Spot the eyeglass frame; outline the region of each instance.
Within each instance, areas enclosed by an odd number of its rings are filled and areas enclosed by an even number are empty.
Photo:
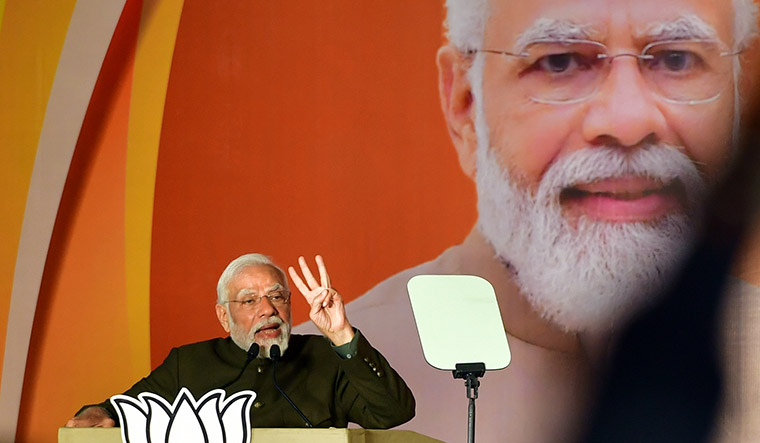
[[[234,303],[238,303],[242,308],[251,309],[259,306],[265,297],[273,306],[282,306],[287,305],[290,301],[291,291],[284,289],[276,289],[262,295],[250,294],[248,298],[241,300],[226,300],[224,304]],[[274,293],[280,293],[284,294],[284,300],[281,302],[277,302],[272,299]]]
[[[726,44],[717,39],[696,38],[694,39],[671,39],[652,42],[644,46],[639,54],[627,52],[608,54],[609,49],[607,45],[597,41],[582,39],[540,39],[532,41],[524,47],[539,43],[575,44],[586,43],[605,49],[602,53],[596,54],[597,58],[607,60],[609,65],[615,58],[627,56],[635,58],[639,62],[643,60],[650,60],[655,57],[646,53],[654,46],[682,42],[704,42],[715,43],[725,48],[718,56],[729,57],[737,56],[743,53],[745,48],[730,50]],[[566,105],[579,103],[591,98],[598,92],[598,87],[587,95],[579,98],[563,101],[545,100],[530,96],[529,98],[538,103],[554,105]],[[464,52],[468,55],[473,55],[480,52],[522,58],[526,58],[531,55],[525,51],[518,53],[489,49],[469,49]],[[706,99],[682,101],[671,99],[660,94],[661,98],[669,103],[685,105],[695,105],[708,103],[716,100],[720,97],[721,91],[714,96]]]

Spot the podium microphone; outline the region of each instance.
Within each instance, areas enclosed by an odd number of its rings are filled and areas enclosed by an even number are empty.
[[[225,389],[240,379],[245,370],[252,360],[258,356],[259,352],[259,345],[255,342],[251,344],[251,345],[247,353],[247,358],[245,363],[243,367],[235,379],[221,387],[221,389]]]
[[[313,428],[313,425],[308,419],[289,397],[282,389],[278,384],[276,378],[276,364],[281,356],[281,352],[280,347],[276,344],[272,344],[269,351],[270,358],[273,362],[272,374],[274,386],[284,397],[288,402],[304,421],[308,428]]]

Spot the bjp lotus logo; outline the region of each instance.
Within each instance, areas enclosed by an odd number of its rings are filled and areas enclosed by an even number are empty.
[[[212,390],[196,401],[188,389],[183,386],[173,404],[169,404],[164,398],[149,392],[138,394],[139,400],[125,395],[116,395],[110,398],[116,408],[121,424],[122,442],[127,443],[155,443],[159,442],[170,443],[249,443],[251,430],[250,421],[250,409],[256,393],[252,391],[239,391],[225,400],[225,391],[218,389]]]

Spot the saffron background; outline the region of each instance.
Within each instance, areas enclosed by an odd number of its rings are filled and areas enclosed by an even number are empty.
[[[121,392],[161,362],[171,347],[222,335],[213,310],[216,280],[228,261],[245,252],[265,252],[285,267],[301,255],[324,254],[334,283],[348,299],[355,298],[386,277],[437,256],[443,249],[462,240],[476,220],[474,185],[460,172],[438,105],[435,53],[443,40],[443,7],[438,0],[407,2],[355,2],[344,0],[291,2],[166,0],[0,0],[0,183],[6,194],[0,202],[0,339],[3,347],[0,389],[0,441],[55,441],[56,431],[79,407]],[[754,240],[737,266],[737,275],[760,286],[760,262]],[[294,323],[307,320],[306,304],[294,299]]]

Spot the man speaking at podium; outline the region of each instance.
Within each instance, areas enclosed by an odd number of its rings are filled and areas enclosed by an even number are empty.
[[[251,426],[256,427],[345,427],[351,421],[366,428],[388,428],[402,424],[415,416],[415,401],[411,391],[384,358],[347,320],[341,295],[332,287],[322,256],[315,257],[321,278],[318,283],[303,257],[298,258],[303,280],[293,267],[288,268],[292,279],[311,307],[310,318],[323,335],[291,335],[290,293],[285,273],[267,257],[260,254],[246,254],[232,261],[221,275],[217,287],[216,313],[220,323],[229,336],[174,348],[162,364],[124,393],[132,398],[145,391],[157,394],[172,403],[182,387],[187,387],[196,399],[216,388],[224,388],[228,395],[241,390],[254,390],[257,394],[251,412]],[[109,427],[118,425],[116,411],[109,400],[100,404],[85,406],[67,423],[66,427]],[[274,387],[275,372],[279,384],[294,406]]]

